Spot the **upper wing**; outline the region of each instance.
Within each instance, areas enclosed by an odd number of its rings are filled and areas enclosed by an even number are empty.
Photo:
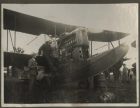
[[[104,30],[104,31],[97,33],[95,33],[91,31],[88,32],[88,39],[91,41],[95,41],[108,42],[119,40],[123,38],[129,34],[125,33],[112,31]]]
[[[35,35],[46,34],[51,35],[55,35],[59,36],[59,35],[64,33],[65,32],[70,32],[74,30],[80,26],[76,26],[64,24],[51,21],[39,18],[32,16],[17,12],[6,9],[4,9],[4,19],[4,29],[15,30],[17,31],[26,33]],[[118,40],[128,35],[129,34],[118,32],[104,30],[103,32],[97,33],[96,33],[92,31],[88,31],[88,36],[89,40],[94,41],[108,42]]]
[[[4,15],[3,13],[4,17],[4,29],[15,30],[21,32],[35,35],[46,34],[51,35],[55,35],[53,34],[59,35],[65,32],[69,32],[77,28],[78,27],[70,25],[54,22],[47,20],[39,18],[32,16],[17,12],[6,9],[4,9]]]

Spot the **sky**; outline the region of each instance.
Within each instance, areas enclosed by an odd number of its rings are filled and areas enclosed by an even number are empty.
[[[12,10],[30,15],[49,20],[53,21],[60,22],[67,24],[74,25],[82,26],[94,29],[95,31],[108,30],[116,31],[120,32],[129,33],[128,37],[125,38],[120,41],[125,43],[129,44],[129,51],[126,56],[132,59],[126,62],[129,66],[136,61],[137,57],[138,49],[136,48],[131,48],[130,43],[134,40],[138,41],[138,4],[132,3],[129,4],[2,4],[2,8],[4,8]],[[25,50],[25,53],[30,54],[34,52],[37,52],[39,47],[44,43],[44,35],[42,35],[35,40],[31,44],[27,45],[28,42],[35,38],[35,36],[29,34],[17,32],[17,45]],[[94,50],[108,43],[97,42],[93,42],[93,54],[98,53],[107,49],[107,47],[98,50]],[[6,30],[3,30],[3,24],[2,26],[2,49],[6,51]],[[117,42],[113,42],[114,45],[117,46]],[[8,49],[12,50],[12,44]],[[12,35],[13,34],[15,33],[11,31]],[[10,42],[9,40],[9,44],[11,44]]]

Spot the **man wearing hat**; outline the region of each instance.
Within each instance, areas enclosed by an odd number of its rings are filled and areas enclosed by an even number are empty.
[[[51,71],[56,72],[56,69],[52,61],[53,57],[53,55],[52,50],[53,52],[51,45],[52,41],[51,43],[51,40],[46,41],[39,49],[38,54],[38,55],[42,55],[45,59],[46,63],[46,71],[49,72],[53,72]]]

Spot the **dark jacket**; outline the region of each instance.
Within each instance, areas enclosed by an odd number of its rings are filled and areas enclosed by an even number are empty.
[[[46,56],[52,56],[52,49],[50,44],[46,44],[46,43],[42,45],[39,49],[38,55],[39,54],[40,56],[42,54],[44,56],[48,55]]]

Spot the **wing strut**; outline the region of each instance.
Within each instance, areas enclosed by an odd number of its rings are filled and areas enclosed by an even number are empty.
[[[114,46],[112,42],[110,42],[113,48],[114,48]]]
[[[14,46],[16,50],[16,31],[14,31]]]
[[[13,42],[10,30],[8,30],[9,32],[12,45],[12,46],[15,53],[15,48]]]
[[[121,42],[120,43],[120,38],[118,41],[118,45],[120,46]]]
[[[108,42],[108,50],[110,50],[110,42]]]
[[[92,40],[91,42],[91,57],[92,55]]]
[[[16,16],[14,16],[14,20],[15,24],[14,22],[14,29],[15,27],[14,32],[14,46],[16,50]]]
[[[36,37],[30,41],[25,45],[28,45],[32,43],[32,42],[38,38],[39,37]]]
[[[8,41],[9,43],[8,39],[9,41],[8,34],[8,29],[7,32],[7,53],[8,51]]]
[[[56,23],[54,28],[55,30],[55,34],[54,34],[56,38]]]

